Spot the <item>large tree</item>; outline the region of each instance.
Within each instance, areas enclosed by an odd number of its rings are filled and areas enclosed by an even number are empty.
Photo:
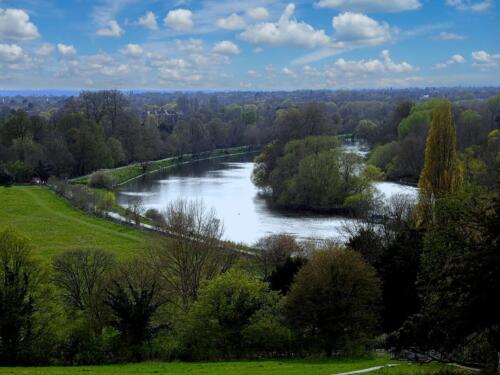
[[[298,333],[304,349],[314,351],[323,352],[327,355],[332,355],[334,351],[340,351],[349,352],[355,350],[364,350],[367,343],[375,332],[378,322],[378,311],[381,300],[380,283],[373,268],[362,259],[361,255],[353,251],[337,248],[332,248],[315,252],[310,260],[298,273],[287,299],[287,315],[292,325]]]
[[[461,187],[462,181],[462,173],[456,149],[456,134],[451,109],[451,103],[446,101],[440,104],[432,110],[432,120],[426,143],[424,167],[419,180],[420,195],[419,199],[420,203],[420,220],[425,221],[429,219],[430,207],[439,195],[457,191]]]

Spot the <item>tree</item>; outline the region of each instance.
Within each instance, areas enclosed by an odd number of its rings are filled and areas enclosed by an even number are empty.
[[[7,229],[0,232],[0,363],[4,365],[18,364],[28,360],[33,345],[34,333],[33,327],[35,310],[34,291],[36,287],[36,266],[30,255],[31,247],[28,240],[12,229]]]
[[[54,278],[54,282],[62,291],[68,307],[74,311],[82,311],[86,315],[90,328],[92,334],[99,334],[105,322],[103,317],[104,313],[103,304],[107,286],[106,283],[108,275],[115,265],[114,257],[110,254],[101,250],[68,250],[55,257],[53,261]]]
[[[199,298],[193,305],[189,313],[187,325],[183,340],[187,351],[195,358],[236,358],[255,353],[266,353],[266,350],[281,351],[286,347],[290,337],[289,330],[285,327],[280,314],[280,297],[274,292],[269,292],[267,284],[246,273],[238,270],[230,270],[211,281],[200,289]]]
[[[139,259],[132,259],[119,267],[108,286],[105,302],[111,310],[112,316],[110,321],[111,325],[119,331],[125,348],[128,352],[124,357],[131,357],[137,360],[141,360],[141,353],[140,346],[146,341],[150,339],[159,327],[154,325],[154,318],[156,313],[164,302],[161,296],[156,273],[151,269],[147,263]]]
[[[372,336],[376,331],[378,323],[378,313],[380,302],[380,283],[373,268],[365,262],[359,254],[353,251],[336,248],[315,251],[309,261],[298,273],[287,298],[287,315],[290,322],[297,332],[303,348],[310,351],[319,352],[331,355],[335,352],[348,352],[362,350],[368,345]]]
[[[165,220],[165,225],[164,229],[173,234],[173,238],[166,243],[162,241],[151,250],[149,259],[151,266],[157,272],[164,291],[170,295],[170,301],[180,307],[184,312],[188,311],[191,304],[197,297],[199,287],[203,281],[211,279],[228,269],[234,258],[230,250],[224,249],[221,243],[223,228],[220,220],[216,218],[213,210],[207,210],[201,202],[190,202],[179,200],[170,204],[164,212]]]
[[[419,276],[418,283],[422,307],[418,315],[414,316],[399,332],[399,346],[404,347],[416,347],[422,350],[435,349],[447,359],[463,358],[461,349],[469,343],[485,336],[488,358],[481,359],[489,363],[491,373],[498,369],[500,346],[500,310],[497,302],[500,285],[500,254],[499,250],[500,216],[500,192],[484,193],[473,189],[450,194],[439,199],[433,208],[435,220],[425,234],[422,258],[422,270]],[[468,358],[474,361],[478,358]]]
[[[258,258],[264,279],[267,279],[278,267],[283,265],[290,258],[295,255],[299,255],[301,250],[300,247],[293,236],[285,234],[280,234],[276,235],[272,235],[262,238],[257,242],[256,247],[259,249]]]
[[[457,191],[461,187],[462,181],[462,172],[457,155],[456,146],[456,135],[451,110],[451,103],[445,102],[432,110],[432,122],[426,142],[425,157],[424,167],[421,173],[419,184],[419,198],[421,214],[420,220],[424,221],[428,220],[429,208],[438,195]]]

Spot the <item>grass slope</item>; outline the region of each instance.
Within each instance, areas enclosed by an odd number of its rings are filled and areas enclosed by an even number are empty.
[[[180,362],[166,363],[148,363],[100,366],[54,367],[26,368],[0,368],[0,374],[33,375],[58,375],[99,374],[113,375],[130,374],[150,374],[189,375],[193,374],[200,375],[326,375],[358,370],[384,365],[388,363],[400,363],[400,366],[380,370],[367,374],[432,374],[444,369],[456,370],[439,364],[407,364],[403,362],[391,361],[384,357],[372,359],[300,360],[264,361],[238,361],[203,363],[184,363]]]
[[[12,187],[0,187],[0,229],[12,226],[31,238],[34,249],[34,254],[46,257],[51,257],[63,250],[73,248],[99,248],[111,251],[120,258],[126,257],[143,250],[153,235],[130,227],[97,218],[77,210],[68,203],[46,188],[37,186],[14,186]]]

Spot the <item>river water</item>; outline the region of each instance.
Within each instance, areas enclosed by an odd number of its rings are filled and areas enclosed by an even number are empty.
[[[125,207],[140,199],[143,210],[152,208],[162,211],[169,203],[181,198],[187,200],[202,200],[206,207],[215,209],[217,217],[223,221],[224,227],[225,239],[250,245],[255,243],[259,238],[270,234],[289,233],[300,239],[334,239],[341,242],[344,238],[343,226],[351,220],[340,216],[284,211],[273,208],[251,181],[254,154],[236,156],[195,162],[135,179],[124,186],[117,194],[118,203]],[[385,200],[396,194],[407,194],[416,197],[416,188],[388,182],[375,183],[376,188],[383,194]],[[348,151],[365,152],[355,148]]]

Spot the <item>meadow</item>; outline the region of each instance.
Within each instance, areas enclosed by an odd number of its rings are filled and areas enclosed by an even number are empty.
[[[63,250],[77,248],[98,248],[110,251],[119,258],[125,258],[144,250],[152,239],[153,234],[125,225],[116,223],[87,214],[74,208],[66,201],[47,188],[40,186],[14,186],[10,187],[0,187],[0,228],[11,226],[25,234],[31,239],[33,247],[33,254],[45,258],[50,258]]]
[[[444,371],[455,374],[466,373],[453,367],[440,364],[412,364],[404,362],[390,361],[387,356],[370,359],[360,359],[356,358],[348,359],[302,360],[273,360],[251,361],[205,362],[190,363],[180,362],[163,363],[159,362],[149,362],[134,364],[123,364],[99,366],[51,367],[38,367],[0,368],[0,375],[6,374],[27,375],[59,375],[100,374],[112,375],[133,374],[154,374],[185,375],[189,374],[206,375],[327,375],[336,374],[392,364],[399,364],[395,367],[388,367],[371,372],[369,374],[384,374],[388,375],[405,374],[432,374]]]

